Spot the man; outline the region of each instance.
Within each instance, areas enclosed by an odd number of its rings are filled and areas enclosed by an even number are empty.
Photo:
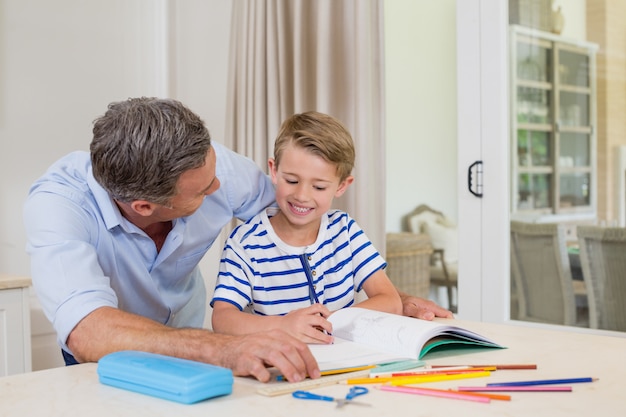
[[[54,327],[67,364],[94,361],[111,352],[130,349],[152,352],[206,362],[230,368],[237,375],[251,375],[262,381],[269,380],[268,366],[275,366],[291,381],[320,376],[317,365],[307,346],[279,330],[238,337],[216,334],[202,328],[206,303],[206,294],[198,263],[227,223],[234,217],[246,220],[274,202],[274,191],[270,180],[254,162],[211,141],[209,133],[199,117],[176,100],[140,98],[110,104],[107,112],[95,121],[90,152],[74,152],[60,159],[32,186],[24,208],[24,217],[33,283],[44,310]],[[427,301],[403,295],[405,313],[429,319],[434,315],[449,316],[449,312]]]

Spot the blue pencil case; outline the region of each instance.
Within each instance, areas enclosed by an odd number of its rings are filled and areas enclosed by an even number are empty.
[[[213,397],[227,395],[232,393],[233,375],[230,369],[194,361],[162,355],[137,351],[118,351],[102,357],[98,363],[98,369],[99,381],[104,384],[181,403],[190,404]]]

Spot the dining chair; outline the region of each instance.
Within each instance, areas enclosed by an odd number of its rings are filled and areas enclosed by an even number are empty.
[[[385,256],[387,263],[386,273],[396,288],[405,293],[423,298],[428,298],[430,289],[430,258],[433,251],[429,236],[424,234],[416,234],[408,232],[403,232],[399,233],[387,233],[386,238],[386,252]]]
[[[576,306],[574,289],[566,246],[564,226],[556,223],[528,223],[516,221],[511,221],[510,228],[511,271],[517,293],[518,320],[568,325],[576,325]]]
[[[626,331],[626,228],[591,226],[578,226],[576,231],[579,242],[580,258],[584,280],[589,290],[589,319],[591,328],[621,331]]]

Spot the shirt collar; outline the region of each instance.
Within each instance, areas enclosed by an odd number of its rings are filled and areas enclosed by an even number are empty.
[[[118,226],[129,232],[133,231],[137,231],[137,227],[127,220],[122,214],[114,200],[111,196],[96,180],[93,175],[92,168],[89,167],[87,178],[88,184],[93,194],[97,207],[108,230],[111,230]]]

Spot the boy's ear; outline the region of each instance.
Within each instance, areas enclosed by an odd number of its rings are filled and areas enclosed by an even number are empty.
[[[338,188],[335,194],[335,198],[337,198],[344,194],[350,184],[352,184],[354,180],[354,176],[348,176],[347,178],[340,183]]]
[[[268,161],[268,166],[269,174],[273,184],[276,184],[276,166],[275,159],[273,158],[269,158]]]

